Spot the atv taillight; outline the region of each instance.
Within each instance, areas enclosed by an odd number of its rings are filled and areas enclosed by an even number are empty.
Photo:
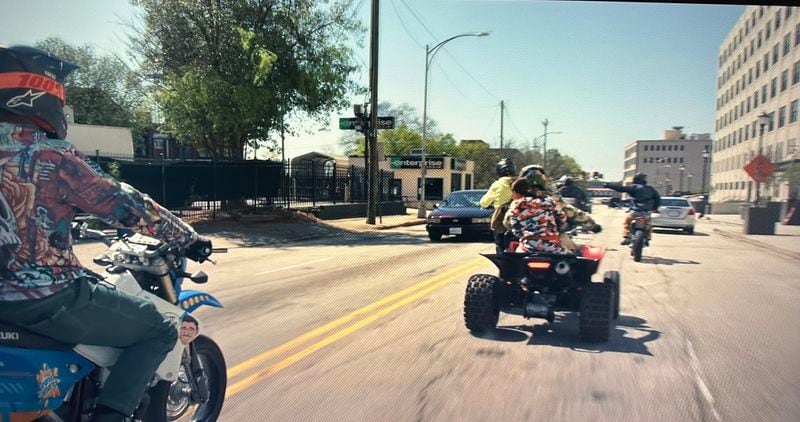
[[[532,270],[546,270],[550,269],[551,265],[552,264],[548,261],[529,261],[527,264],[528,268]]]

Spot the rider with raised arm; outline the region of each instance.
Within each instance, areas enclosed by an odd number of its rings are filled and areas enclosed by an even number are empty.
[[[94,274],[82,266],[73,252],[70,225],[77,209],[94,214],[108,223],[131,228],[137,231],[186,248],[186,257],[201,262],[211,254],[211,242],[195,233],[193,229],[147,196],[105,174],[99,167],[91,163],[66,140],[67,125],[63,109],[65,102],[64,78],[77,67],[36,48],[22,46],[0,47],[0,320],[59,341],[120,348],[122,352],[104,383],[92,421],[124,421],[133,414],[159,364],[176,343],[178,332],[176,327],[159,313],[151,302],[128,294],[98,280]]]
[[[647,185],[647,176],[643,173],[637,173],[633,178],[633,184],[626,186],[620,184],[604,183],[604,186],[613,190],[629,194],[633,200],[631,211],[626,217],[623,227],[623,235],[622,245],[626,245],[630,242],[629,237],[629,227],[631,222],[637,213],[649,213],[658,209],[661,202],[660,196],[656,189],[651,186]],[[649,240],[652,233],[648,233]]]

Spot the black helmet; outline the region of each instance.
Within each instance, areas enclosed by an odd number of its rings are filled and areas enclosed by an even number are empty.
[[[63,109],[65,102],[64,78],[78,66],[62,60],[44,51],[29,46],[16,46],[8,47],[0,45],[0,111],[29,118],[52,136],[62,139],[66,137],[67,124]]]
[[[499,177],[508,176],[515,176],[516,172],[515,166],[513,162],[510,158],[505,158],[501,160],[496,164],[496,171]]]
[[[574,181],[571,175],[563,175],[559,180],[560,183],[564,185],[569,185],[573,184]]]
[[[647,184],[647,175],[643,173],[637,173],[633,178],[633,182],[634,184],[645,185]]]

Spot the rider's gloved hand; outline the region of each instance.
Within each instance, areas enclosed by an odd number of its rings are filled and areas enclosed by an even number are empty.
[[[595,224],[591,229],[592,232],[594,233],[598,233],[602,231],[602,226],[599,224]]]
[[[186,248],[186,257],[194,261],[202,263],[206,259],[211,255],[212,249],[212,244],[210,240],[202,236],[197,236],[199,237]]]

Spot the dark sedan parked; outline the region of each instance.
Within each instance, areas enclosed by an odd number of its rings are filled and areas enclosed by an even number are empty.
[[[427,221],[426,228],[431,241],[439,241],[445,235],[451,235],[480,236],[486,239],[493,239],[489,223],[493,210],[480,208],[480,198],[488,191],[484,190],[462,190],[450,193],[443,201],[435,206]]]

